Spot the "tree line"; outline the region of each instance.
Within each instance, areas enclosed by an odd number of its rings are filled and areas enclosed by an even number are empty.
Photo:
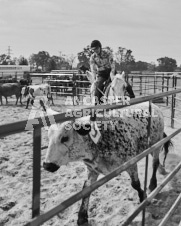
[[[39,71],[48,72],[52,70],[59,70],[64,68],[69,70],[73,69],[77,69],[81,66],[84,65],[89,68],[89,62],[91,54],[91,49],[89,45],[84,48],[81,52],[77,53],[77,56],[72,54],[68,56],[59,51],[59,56],[54,55],[52,56],[46,51],[40,51],[36,54],[31,54],[28,60],[25,57],[21,56],[18,58],[13,58],[13,59],[9,56],[5,54],[0,54],[0,64],[3,65],[9,65],[7,64],[14,65],[16,64],[21,65],[30,65],[36,70],[34,71]],[[142,61],[136,61],[132,53],[132,50],[121,47],[120,46],[114,54],[113,50],[109,47],[105,47],[104,49],[107,49],[110,54],[113,54],[115,59],[116,65],[116,71],[124,71],[128,73],[131,71],[148,71],[173,72],[177,68],[177,64],[176,60],[169,57],[161,57],[157,59],[158,65],[157,67],[155,63],[150,63]],[[75,67],[76,58],[79,61]]]

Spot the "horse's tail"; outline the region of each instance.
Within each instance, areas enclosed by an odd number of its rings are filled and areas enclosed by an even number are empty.
[[[163,146],[164,150],[164,154],[163,167],[165,167],[165,162],[169,151],[169,147],[172,146],[173,146],[173,144],[171,140],[168,140],[166,143],[165,142]],[[167,136],[165,132],[163,134],[163,138],[166,138]]]

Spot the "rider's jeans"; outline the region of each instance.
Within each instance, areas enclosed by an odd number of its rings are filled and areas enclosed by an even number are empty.
[[[96,98],[97,100],[95,101],[95,105],[103,103],[103,100],[102,102],[101,97],[104,95],[100,92],[103,92],[104,86],[104,82],[108,81],[107,80],[107,76],[106,78],[98,75],[96,81],[95,98],[96,97],[98,98]]]
[[[95,96],[95,105],[99,105],[100,104],[104,102],[102,101],[101,98],[103,95],[101,92],[103,92],[104,86],[104,82],[106,82],[110,77],[110,73],[111,69],[107,69],[103,71],[99,71],[96,79],[96,83]],[[91,120],[94,121],[95,121],[96,117],[95,111],[93,115],[91,115]]]

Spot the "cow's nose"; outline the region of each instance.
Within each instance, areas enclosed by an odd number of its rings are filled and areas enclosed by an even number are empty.
[[[43,162],[43,168],[48,171],[50,172],[54,172],[58,170],[60,167],[54,163],[49,163]]]

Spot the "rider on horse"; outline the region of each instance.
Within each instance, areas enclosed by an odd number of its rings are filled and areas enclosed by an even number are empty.
[[[90,59],[90,68],[95,80],[96,80],[96,89],[95,91],[96,105],[99,104],[103,103],[102,99],[100,98],[102,97],[104,92],[103,92],[109,84],[113,78],[113,77],[116,73],[115,67],[115,63],[113,59],[113,56],[110,50],[106,49],[103,49],[101,44],[100,41],[96,40],[93,40],[91,44],[91,49],[93,52]],[[131,85],[127,82],[126,90],[130,98],[134,98],[135,96],[133,91]]]
[[[101,97],[103,96],[103,91],[105,87],[105,83],[107,83],[111,82],[110,73],[115,74],[115,62],[114,62],[112,53],[107,49],[103,49],[101,44],[100,41],[96,40],[93,40],[91,44],[91,49],[93,52],[90,59],[90,67],[91,71],[93,74],[96,81],[96,89],[95,91],[96,105],[102,103]]]
[[[102,48],[101,42],[97,40],[93,40],[91,44],[91,49],[93,53],[92,54],[90,58],[90,66],[91,72],[93,75],[94,79],[92,79],[96,81],[96,87],[94,95],[95,95],[95,105],[98,105],[103,103],[102,97],[104,96],[104,92],[116,73],[115,67],[115,63],[113,59],[113,56],[110,50]],[[132,88],[127,82],[126,90],[131,99],[135,97]],[[88,69],[88,68],[83,65],[79,69],[85,73]],[[97,115],[93,115],[90,119],[94,121]]]

